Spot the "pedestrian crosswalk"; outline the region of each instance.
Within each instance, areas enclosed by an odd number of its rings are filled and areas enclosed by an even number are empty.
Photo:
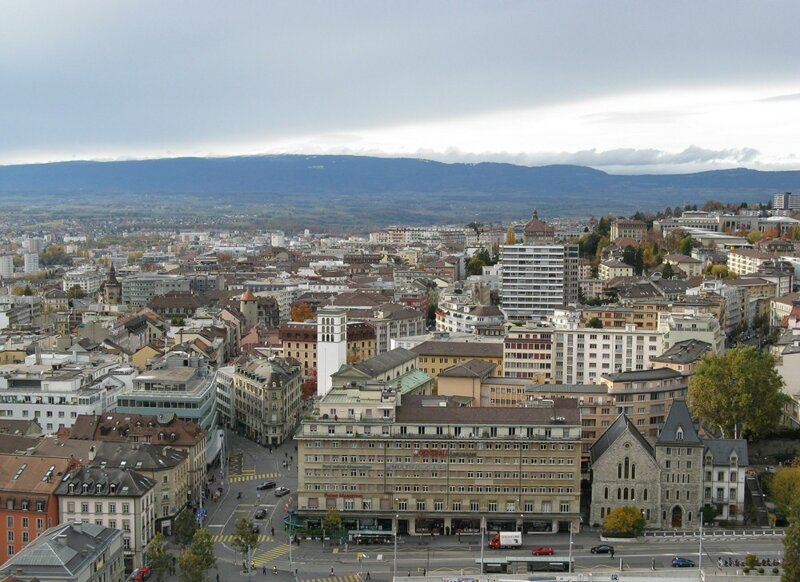
[[[330,577],[320,578],[304,579],[303,582],[362,582],[362,580],[366,580],[365,574],[362,578],[359,574],[353,574],[351,575]]]
[[[288,544],[282,544],[264,552],[254,557],[253,561],[256,567],[261,567],[287,554],[290,549]]]
[[[234,475],[230,476],[229,481],[232,482],[238,482],[256,480],[274,478],[279,478],[282,476],[281,473],[260,473],[258,474],[245,472],[239,475]]]
[[[228,543],[232,542],[235,536],[232,534],[225,535],[212,535],[212,541],[216,543]],[[271,536],[262,534],[258,536],[258,542],[272,542],[274,538]]]

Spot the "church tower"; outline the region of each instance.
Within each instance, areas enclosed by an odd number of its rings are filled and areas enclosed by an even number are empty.
[[[347,318],[345,309],[330,307],[324,307],[317,310],[317,396],[321,397],[328,393],[332,386],[331,374],[337,372],[347,361]]]
[[[116,279],[116,270],[112,261],[106,282],[104,282],[102,292],[104,303],[110,305],[117,305],[121,303],[122,293],[121,283]]]

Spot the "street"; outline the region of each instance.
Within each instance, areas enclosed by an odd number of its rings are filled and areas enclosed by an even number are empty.
[[[283,523],[287,505],[293,498],[297,484],[294,443],[286,443],[272,451],[228,431],[229,454],[233,457],[236,472],[220,482],[219,469],[214,474],[215,481],[209,484],[212,490],[221,485],[224,491],[218,501],[207,501],[208,516],[204,523],[214,538],[218,570],[207,573],[207,578],[213,582],[218,573],[220,580],[240,579],[249,576],[242,568],[243,558],[231,545],[235,522],[242,517],[252,518],[257,509],[264,508],[267,514],[265,519],[255,521],[260,527],[259,545],[253,555],[254,568],[250,576],[285,581],[293,580],[296,569],[298,580],[335,580],[339,582],[356,582],[359,578],[380,581],[391,580],[394,566],[394,545],[339,545],[306,540],[290,547]],[[615,556],[590,554],[590,548],[601,543],[596,532],[585,531],[573,537],[573,555],[576,572],[592,570],[610,572],[619,571],[621,561],[624,569],[671,570],[671,558],[682,555],[698,562],[698,541],[670,540],[664,539],[615,544]],[[477,574],[480,549],[478,536],[400,537],[397,546],[397,575],[427,575]],[[743,559],[747,552],[753,552],[764,558],[776,559],[782,555],[781,538],[729,539],[717,540],[708,538],[703,541],[703,569],[716,569],[718,557]],[[553,546],[557,556],[566,558],[569,553],[569,534],[529,534],[524,536],[522,549],[484,550],[485,558],[508,556],[529,556],[532,548],[544,545]],[[258,484],[266,480],[276,481],[277,485],[289,488],[291,493],[284,497],[276,497],[273,489],[257,491]],[[289,469],[282,466],[283,460],[291,461]],[[274,565],[278,570],[277,574],[271,573]]]

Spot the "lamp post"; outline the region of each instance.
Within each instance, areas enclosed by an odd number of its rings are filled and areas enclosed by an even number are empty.
[[[700,533],[699,546],[698,567],[698,571],[700,571],[702,567],[702,557],[703,551],[702,547],[703,541],[703,514],[701,509],[700,514]]]
[[[570,522],[569,532],[570,534],[569,544],[568,567],[568,573],[572,574],[573,568],[572,559],[573,549],[573,522]]]
[[[393,580],[396,579],[397,569],[397,537],[399,526],[399,514],[395,514],[394,538],[394,542],[393,565]]]
[[[484,531],[485,531],[483,524],[483,520],[481,517],[480,532],[480,574],[484,574],[484,552],[485,538],[484,540],[485,535]]]

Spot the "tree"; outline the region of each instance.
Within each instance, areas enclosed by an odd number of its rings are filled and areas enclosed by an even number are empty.
[[[167,549],[167,545],[166,540],[161,532],[156,532],[148,544],[146,552],[147,563],[149,564],[156,576],[156,581],[161,582],[170,569],[172,559]]]
[[[325,513],[323,521],[323,528],[329,532],[337,531],[341,527],[342,521],[342,517],[341,513],[338,509],[332,508]]]
[[[716,507],[712,505],[704,505],[700,511],[703,523],[704,524],[712,524],[715,518],[718,514]]]
[[[757,439],[775,430],[780,422],[786,397],[782,391],[784,382],[775,367],[775,359],[768,353],[749,346],[733,348],[724,353],[704,358],[699,362],[689,383],[688,402],[693,415],[707,425],[717,428],[723,438],[741,438],[745,434],[751,439]]]
[[[794,511],[800,510],[800,466],[795,462],[792,466],[782,467],[773,475],[769,483],[769,490],[771,498],[783,512],[790,514]]]
[[[68,299],[81,299],[85,297],[85,294],[82,288],[78,285],[74,285],[67,291],[66,295]]]
[[[589,319],[587,323],[587,327],[592,328],[600,329],[603,328],[603,324],[601,320],[597,317],[593,317]]]
[[[765,234],[758,230],[753,230],[746,234],[746,239],[752,244],[754,244],[763,238],[764,238]]]
[[[203,571],[216,567],[216,559],[214,555],[212,537],[207,528],[201,528],[194,534],[190,548],[192,552],[196,555],[200,562]]]
[[[179,564],[180,568],[179,579],[180,582],[203,582],[205,579],[205,571],[203,567],[201,558],[194,553],[191,548],[184,549],[179,558]]]
[[[617,535],[625,537],[633,537],[639,534],[645,527],[646,521],[638,508],[631,506],[617,507],[607,514],[603,522],[603,532]]]
[[[678,249],[680,253],[687,256],[691,256],[691,251],[693,247],[693,239],[690,234],[680,239],[679,247]]]
[[[300,304],[291,306],[290,313],[292,321],[301,322],[309,320],[314,318],[314,311],[312,307],[307,303],[300,303]]]
[[[800,510],[795,509],[788,517],[789,524],[784,533],[783,543],[784,547],[783,558],[783,572],[781,582],[795,582],[800,579]]]
[[[509,226],[509,227],[506,234],[505,243],[507,245],[515,245],[516,243],[516,237],[515,232],[513,226]]]
[[[174,528],[174,534],[176,542],[182,547],[187,547],[191,542],[197,529],[197,522],[191,510],[189,509],[184,509],[178,516],[175,521]]]
[[[258,532],[255,530],[253,522],[245,518],[241,518],[235,522],[235,528],[233,536],[232,544],[242,555],[245,562],[250,555],[250,552],[256,548],[258,544]]]
[[[664,267],[662,269],[662,278],[667,279],[671,279],[675,274],[674,270],[671,263],[665,263]]]
[[[475,232],[477,240],[480,241],[480,237],[484,230],[484,224],[473,221],[466,225],[466,228],[472,229]]]

